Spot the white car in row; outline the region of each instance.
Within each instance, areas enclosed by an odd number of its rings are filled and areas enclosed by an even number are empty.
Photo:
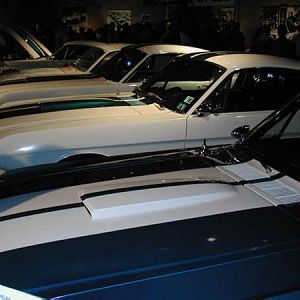
[[[109,59],[98,61],[89,67],[89,72],[81,72],[80,69],[84,67],[84,61],[79,61],[75,68],[71,66],[63,68],[64,75],[59,76],[55,75],[56,70],[50,77],[51,72],[44,70],[44,76],[37,76],[14,79],[14,73],[11,77],[3,76],[3,82],[0,81],[1,88],[0,93],[0,105],[7,102],[23,100],[50,98],[63,96],[96,95],[102,93],[112,93],[117,94],[124,91],[131,91],[145,80],[161,69],[167,64],[176,56],[182,54],[195,53],[208,51],[198,48],[179,45],[132,45],[122,48],[122,50]],[[53,80],[58,78],[62,79],[66,76],[71,80]],[[85,76],[84,81],[81,74],[93,76]],[[40,68],[35,70],[41,72]]]
[[[41,81],[44,79],[53,79],[65,78],[68,76],[78,76],[93,73],[94,68],[98,68],[124,47],[130,45],[125,43],[107,43],[92,41],[82,41],[80,40],[67,42],[51,56],[47,57],[47,59],[29,60],[21,63],[18,61],[12,61],[6,64],[12,68],[11,73],[0,74],[0,84],[2,85],[6,83],[21,83],[25,81]]]
[[[200,146],[206,139],[207,145],[213,145],[231,143],[234,139],[230,134],[233,129],[243,125],[254,126],[285,101],[299,89],[300,75],[300,62],[277,57],[251,54],[234,54],[200,53],[176,58],[166,68],[144,84],[134,95],[116,98],[92,97],[68,99],[64,98],[42,103],[28,101],[26,105],[6,107],[0,113],[0,168],[7,170],[28,166],[75,159],[79,156],[89,157],[94,156],[102,158],[127,154],[174,149],[180,149]]]

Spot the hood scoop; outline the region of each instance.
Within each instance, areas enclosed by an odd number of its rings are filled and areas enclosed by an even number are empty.
[[[188,218],[195,208],[207,203],[213,203],[220,199],[230,199],[235,192],[230,186],[227,188],[220,184],[216,185],[196,185],[192,184],[192,185],[166,187],[152,188],[150,189],[145,187],[138,190],[130,190],[123,192],[118,192],[104,193],[87,198],[83,195],[84,201],[82,201],[91,215],[93,220],[118,218],[119,217],[130,217],[151,214],[170,214],[170,210],[175,214],[181,210],[184,216],[185,212]]]
[[[273,169],[268,168],[264,168],[258,161],[253,160],[246,163],[221,167],[218,168],[236,180],[245,180],[254,181],[254,183],[246,183],[245,187],[258,194],[276,206],[281,205],[285,205],[292,204],[300,202],[300,194],[299,183],[293,179],[287,176],[277,179],[272,179],[272,176],[278,175],[280,173]],[[260,180],[260,182],[255,183],[255,180]],[[261,180],[262,179],[266,179],[266,181]]]
[[[82,195],[81,198],[93,221],[118,220],[123,220],[127,222],[133,222],[134,219],[140,224],[149,224],[165,222],[170,222],[178,220],[200,217],[266,206],[266,202],[257,197],[253,200],[253,194],[248,191],[242,186],[236,186],[224,183],[206,183],[201,182],[194,184],[179,184],[171,186],[158,185],[155,187],[146,185],[142,186],[128,187],[122,191],[114,190],[102,191],[91,194]],[[243,192],[244,201],[240,201],[240,196]]]

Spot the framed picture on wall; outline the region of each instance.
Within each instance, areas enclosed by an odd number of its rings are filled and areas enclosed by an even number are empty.
[[[279,5],[281,6],[271,6],[261,7],[260,14],[260,26],[266,26],[270,27],[272,36],[276,37],[278,25],[283,24],[287,25],[288,32],[294,32],[297,25],[300,25],[300,5],[295,6]]]
[[[79,32],[81,28],[87,28],[88,26],[88,16],[86,7],[65,7],[64,10],[64,15],[62,19],[63,23],[67,26],[78,32]]]
[[[294,32],[296,26],[300,25],[300,5],[298,6],[289,6],[287,9],[287,11],[286,24],[289,32]]]
[[[109,24],[114,23],[116,28],[118,26],[122,26],[125,24],[131,25],[131,10],[107,10],[107,23]]]

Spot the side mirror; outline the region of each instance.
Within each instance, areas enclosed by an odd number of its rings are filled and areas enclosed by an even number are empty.
[[[214,114],[216,114],[222,112],[222,108],[221,105],[216,105],[210,102],[208,102],[201,104],[197,109],[197,115],[200,116],[201,116],[213,113]]]
[[[248,125],[245,125],[241,126],[233,130],[231,133],[232,136],[240,140],[243,140],[247,134],[248,134],[250,130],[250,126]]]
[[[200,117],[201,116],[209,114],[212,112],[212,108],[210,103],[204,103],[202,104],[198,107],[196,111],[198,116]]]
[[[53,55],[49,56],[47,58],[48,61],[53,61],[55,58],[55,56]]]

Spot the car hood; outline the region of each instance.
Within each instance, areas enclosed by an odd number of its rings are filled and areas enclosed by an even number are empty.
[[[83,126],[89,124],[99,125],[119,124],[123,122],[129,122],[138,124],[145,121],[168,120],[180,118],[181,119],[186,117],[166,109],[162,110],[155,104],[150,104],[152,105],[122,106],[103,107],[97,108],[77,109],[65,111],[59,111],[14,117],[4,119],[0,120],[0,137],[8,136],[14,133],[36,131],[43,129],[78,126],[81,122]]]
[[[0,277],[1,284],[23,290],[39,287],[39,295],[46,297],[50,295],[60,295],[56,283],[64,283],[69,288],[83,278],[97,277],[97,285],[105,286],[127,281],[128,274],[138,279],[161,275],[186,270],[187,265],[205,276],[205,270],[212,269],[218,274],[228,275],[231,265],[239,267],[243,270],[251,267],[255,277],[259,276],[270,264],[279,271],[289,262],[295,269],[288,268],[289,275],[299,269],[299,248],[300,244],[299,221],[292,213],[285,210],[286,204],[277,193],[267,191],[270,186],[280,184],[291,190],[300,192],[298,183],[285,177],[275,178],[277,171],[267,173],[258,161],[250,161],[246,163],[212,168],[204,165],[197,168],[93,183],[21,194],[14,197],[2,198],[0,202],[0,264],[9,271]],[[239,298],[251,298],[253,291],[252,280],[238,281],[243,285],[239,292]],[[299,276],[288,276],[291,289]],[[264,280],[268,275],[264,273],[261,279],[263,288],[266,284]],[[38,276],[29,276],[33,273],[37,274],[40,269],[46,270]],[[276,271],[275,277],[281,285],[282,279]],[[237,294],[235,289],[227,299],[232,299]],[[120,162],[117,169],[129,167]],[[74,269],[75,262],[80,262],[79,269]],[[94,168],[93,173],[103,172]],[[262,183],[267,184],[268,188],[262,188]],[[263,295],[264,290],[258,290]],[[62,275],[61,265],[64,266]]]
[[[36,78],[37,80],[42,77],[60,76],[69,75],[79,75],[84,73],[71,66],[66,66],[64,67],[53,67],[33,68],[27,69],[13,72],[13,71],[7,74],[7,73],[1,76],[0,77],[0,84],[11,83],[14,81],[16,81],[20,80],[21,83],[23,80]]]
[[[106,80],[102,78],[86,79],[77,79],[73,78],[75,79],[63,80],[35,82],[31,82],[22,84],[13,84],[1,86],[0,97],[0,105],[10,102],[13,102],[23,100],[36,100],[41,99],[67,96],[90,95],[96,95],[106,93],[117,92],[118,83]]]
[[[65,231],[54,231],[46,235],[36,234],[41,230],[38,225],[33,230],[28,230],[23,226],[15,226],[23,220],[14,216],[32,211],[75,205],[75,209],[69,209],[75,213],[77,222],[95,221],[100,222],[95,226],[84,226],[82,233],[89,235],[97,231],[102,232],[119,230],[133,226],[144,226],[157,223],[174,221],[182,219],[200,217],[231,212],[273,206],[271,202],[246,186],[231,184],[239,180],[232,178],[233,171],[224,167],[218,168],[204,167],[199,169],[170,172],[144,176],[107,181],[83,185],[74,186],[28,194],[19,195],[13,199],[9,198],[1,199],[0,218],[9,218],[12,222],[1,222],[0,233],[0,252],[16,248],[49,241],[76,237],[76,231],[72,230],[73,226],[70,222]],[[10,230],[11,225],[23,232],[19,235],[19,239],[15,239]],[[266,174],[261,170],[256,173],[256,178],[264,178]],[[243,167],[253,168],[253,161]],[[61,225],[57,218],[55,227]],[[46,218],[52,219],[52,216],[45,214]],[[117,221],[122,215],[122,222]],[[168,214],[169,209],[173,214]],[[74,224],[75,228],[79,226]],[[109,219],[109,223],[105,222]]]

